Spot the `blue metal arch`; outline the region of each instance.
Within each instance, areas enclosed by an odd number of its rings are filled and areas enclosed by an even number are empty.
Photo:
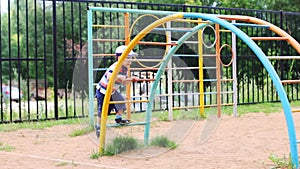
[[[298,151],[294,123],[290,106],[287,96],[280,79],[272,65],[263,52],[251,38],[242,31],[232,24],[211,14],[187,13],[183,13],[184,18],[200,18],[211,21],[211,22],[216,23],[230,30],[234,33],[249,46],[256,55],[263,65],[269,74],[277,91],[281,101],[284,112],[287,125],[290,145],[290,149],[292,163],[297,169],[299,165],[298,160]],[[166,61],[161,65],[157,74],[158,80],[166,66],[169,59],[177,50],[181,45],[186,38],[194,33],[190,32],[184,35],[179,41],[177,46],[173,46],[168,53],[166,57]],[[155,92],[151,92],[148,105],[146,116],[146,122],[150,121],[151,117],[152,105],[155,94]],[[154,91],[158,84],[157,79],[152,86],[151,91]],[[149,130],[150,126],[146,125],[145,134],[145,139],[147,131],[149,135]],[[200,29],[201,26],[196,26],[195,29]],[[149,136],[148,134],[147,138],[148,140]]]

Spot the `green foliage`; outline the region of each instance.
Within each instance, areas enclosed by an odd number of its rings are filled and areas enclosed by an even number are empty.
[[[151,146],[156,146],[163,147],[167,148],[174,149],[178,146],[177,145],[175,142],[171,141],[166,137],[164,136],[160,136],[153,138],[151,141]]]
[[[198,0],[175,0],[171,1],[167,0],[135,0],[134,2],[138,2],[151,3],[169,4],[178,4],[193,5],[199,5],[199,6],[203,5],[203,2],[202,2]],[[133,2],[133,1],[132,0],[128,1],[130,0],[124,0],[128,2]],[[205,2],[204,3],[205,5]]]
[[[0,142],[0,151],[3,151],[10,152],[16,149],[15,148],[15,147],[10,146],[6,144]]]
[[[248,9],[267,10],[275,10],[292,11],[296,12],[300,11],[300,5],[298,0],[284,0],[286,1],[278,0],[267,0],[263,1],[253,0],[237,0],[233,1],[229,0],[217,0],[215,1],[218,7],[240,8],[244,9]]]
[[[111,144],[109,144],[105,150],[104,155],[110,156],[122,153],[123,152],[124,152],[138,148],[138,143],[136,139],[132,137],[124,136],[126,137],[119,136],[115,138]]]
[[[81,136],[87,134],[93,131],[94,129],[90,126],[82,128],[81,129],[75,130],[71,133],[68,135],[72,137]]]
[[[57,125],[75,124],[80,124],[78,123],[86,121],[87,124],[88,119],[67,119],[65,120],[54,120],[35,122],[21,123],[17,123],[1,124],[0,131],[0,132],[4,132],[15,131],[19,129],[23,129],[25,128],[37,130],[42,129],[46,129],[44,128],[51,127]]]
[[[199,110],[195,110],[195,109],[193,110],[177,110],[173,111],[173,120],[179,120],[177,119],[184,120],[188,120],[186,119],[193,120],[198,119]],[[169,116],[168,111],[163,111],[165,112],[161,112],[158,116],[159,120],[164,121],[169,121]]]
[[[102,155],[100,153],[94,150],[93,151],[91,155],[90,154],[90,159],[97,159]]]
[[[271,154],[269,157],[269,159],[276,165],[272,168],[275,169],[279,168],[281,169],[283,168],[288,169],[292,169],[296,167],[293,167],[292,162],[290,157],[288,158],[285,157],[285,156],[282,158],[278,157],[277,155]]]

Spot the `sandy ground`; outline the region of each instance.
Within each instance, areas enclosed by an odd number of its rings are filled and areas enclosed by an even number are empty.
[[[138,169],[142,168],[161,169],[201,169],[234,168],[238,169],[245,168],[272,168],[275,164],[268,158],[272,153],[281,157],[288,156],[289,152],[289,144],[286,124],[283,113],[273,113],[269,114],[255,113],[250,113],[239,117],[227,116],[223,115],[220,119],[212,117],[207,120],[193,121],[161,122],[154,122],[151,128],[151,136],[160,135],[165,135],[178,143],[178,147],[173,150],[169,150],[155,147],[123,153],[117,156],[109,157],[101,157],[98,159],[90,159],[91,154],[98,150],[98,141],[93,133],[84,136],[70,137],[69,134],[73,131],[83,127],[83,125],[61,125],[39,130],[24,129],[11,132],[0,132],[0,143],[14,147],[15,148],[12,152],[0,151],[0,169],[32,169],[41,168],[46,169],[61,168],[65,169],[74,168],[79,169],[102,168],[121,168]],[[140,125],[135,127],[109,128],[106,143],[110,143],[110,139],[117,135],[131,135],[139,139],[143,140],[143,129]],[[298,123],[300,119],[300,114],[293,114],[296,127],[296,131],[300,131],[300,124]]]

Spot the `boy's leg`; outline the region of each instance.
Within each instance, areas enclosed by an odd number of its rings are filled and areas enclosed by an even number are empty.
[[[115,119],[116,123],[129,123],[129,121],[127,120],[122,119],[122,115],[124,111],[125,109],[126,111],[126,107],[125,103],[120,103],[122,104],[116,104],[114,105],[116,110],[116,117]],[[125,101],[124,97],[118,92],[117,91],[112,95],[112,99],[115,101]]]
[[[104,96],[105,95],[99,92],[101,91],[97,90],[96,89],[96,94],[98,106],[97,119],[95,126],[95,128],[96,136],[99,137],[100,135],[100,127],[101,121],[102,107]]]
[[[102,110],[103,102],[105,95],[99,92],[99,91],[98,89],[96,93],[98,105],[98,111],[97,120],[95,126],[96,136],[99,137],[100,135],[100,129]],[[115,110],[115,106],[112,104],[110,104],[108,110],[108,115],[114,108]],[[111,99],[110,99],[111,101],[113,100]]]

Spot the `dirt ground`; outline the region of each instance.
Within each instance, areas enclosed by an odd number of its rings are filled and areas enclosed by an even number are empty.
[[[11,132],[0,132],[0,143],[9,145],[15,148],[12,152],[0,151],[0,169],[33,169],[40,168],[47,169],[60,168],[67,169],[71,168],[82,169],[103,168],[108,169],[115,168],[142,169],[140,168],[163,169],[207,169],[230,168],[234,169],[249,168],[272,168],[275,164],[268,158],[272,153],[282,158],[288,157],[289,151],[289,143],[287,129],[283,113],[273,113],[269,114],[257,113],[250,113],[237,117],[223,115],[220,119],[213,116],[206,120],[192,121],[160,122],[154,122],[151,127],[151,131],[150,136],[161,135],[165,135],[172,140],[177,142],[178,146],[175,150],[170,150],[155,147],[123,153],[117,156],[109,157],[105,156],[98,159],[90,159],[91,154],[98,151],[98,140],[93,133],[84,136],[72,137],[68,136],[71,132],[84,126],[85,125],[61,125],[39,130],[24,129]],[[107,131],[107,138],[106,143],[109,144],[111,138],[113,138],[117,135],[131,135],[139,139],[143,140],[143,126],[137,126],[134,127],[109,128]],[[300,114],[293,114],[296,128],[300,132],[300,124],[298,123],[300,119]]]

